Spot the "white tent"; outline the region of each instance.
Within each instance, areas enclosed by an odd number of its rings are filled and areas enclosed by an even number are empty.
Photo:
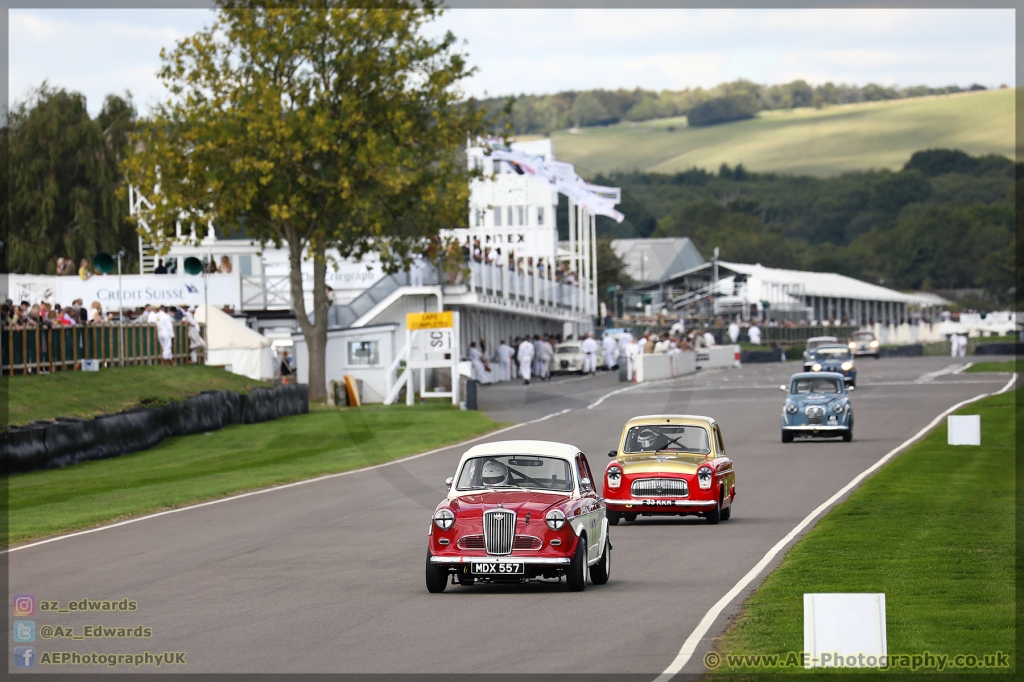
[[[207,329],[207,365],[229,365],[232,372],[255,379],[271,379],[274,375],[274,356],[270,340],[213,306],[199,305],[195,314],[196,320],[206,324],[208,312],[210,320]]]

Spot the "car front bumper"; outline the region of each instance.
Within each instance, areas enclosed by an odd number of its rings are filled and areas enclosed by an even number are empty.
[[[662,509],[678,507],[684,507],[707,508],[715,506],[717,501],[711,500],[667,499],[636,498],[624,499],[613,499],[605,498],[605,504],[610,508],[616,511],[627,510],[632,510],[636,508],[649,508]]]
[[[844,431],[849,429],[849,426],[845,425],[785,425],[781,427],[785,431],[809,432],[830,431]]]
[[[566,557],[533,557],[511,556],[456,556],[442,555],[440,556],[431,556],[430,560],[431,564],[451,564],[486,563],[490,564],[513,563],[521,563],[528,566],[562,566],[570,564],[572,558]]]

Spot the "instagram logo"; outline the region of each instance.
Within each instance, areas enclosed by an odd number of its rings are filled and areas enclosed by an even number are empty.
[[[13,615],[18,616],[30,616],[34,615],[34,607],[35,601],[33,595],[15,595],[13,598]]]

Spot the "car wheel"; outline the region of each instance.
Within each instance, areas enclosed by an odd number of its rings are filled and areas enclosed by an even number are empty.
[[[587,555],[586,540],[581,534],[578,539],[576,551],[567,570],[566,576],[568,589],[575,592],[582,591],[586,588]]]
[[[781,443],[791,443],[793,440],[793,434],[784,430],[781,433]]]
[[[611,560],[610,555],[611,549],[610,540],[606,536],[603,552],[598,562],[590,568],[590,574],[591,582],[596,585],[603,585],[608,582],[610,574]]]
[[[722,517],[721,498],[712,510],[705,513],[705,518],[708,524],[715,525],[719,523]]]
[[[853,438],[853,431],[852,426],[843,432],[842,437],[843,442],[851,442]]]
[[[431,555],[428,549],[426,561],[426,585],[429,593],[440,593],[445,590],[448,582],[448,572],[446,568],[441,565],[435,565],[430,562]]]
[[[721,511],[721,521],[728,521],[731,517],[732,505],[730,501],[730,505]]]
[[[622,516],[624,520],[628,523],[634,523],[637,519],[637,513],[624,513]]]
[[[607,511],[606,514],[607,519],[610,526],[614,526],[618,524],[621,516],[619,512]]]

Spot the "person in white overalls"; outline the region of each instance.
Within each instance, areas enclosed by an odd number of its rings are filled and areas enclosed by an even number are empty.
[[[583,365],[583,373],[593,375],[596,371],[596,354],[599,346],[588,331],[582,343],[581,348],[584,360]]]
[[[515,353],[514,349],[503,339],[497,350],[499,362],[499,375],[498,380],[504,382],[511,380],[511,360]]]
[[[614,337],[606,334],[602,340],[602,346],[604,354],[604,362],[606,370],[611,370],[617,366],[618,354],[618,346]]]
[[[526,338],[520,344],[518,348],[517,355],[520,374],[524,380],[524,384],[529,384],[531,375],[532,364],[534,356],[534,346],[530,339]]]
[[[490,383],[482,358],[482,354],[475,342],[471,342],[468,355],[473,371],[474,379],[480,384],[485,384]]]
[[[640,345],[634,340],[631,337],[625,349],[625,355],[627,363],[627,371],[628,381],[632,382],[635,381],[636,363],[636,359],[641,353]]]

